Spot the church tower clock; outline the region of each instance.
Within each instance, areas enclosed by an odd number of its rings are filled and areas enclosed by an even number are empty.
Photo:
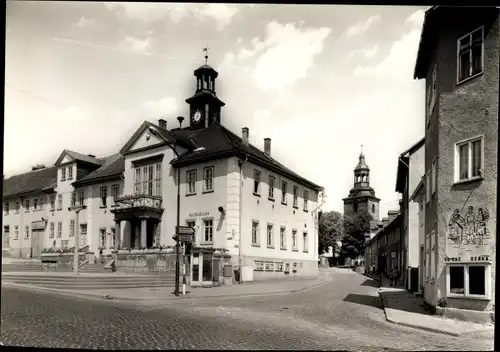
[[[210,65],[204,64],[194,71],[194,75],[197,81],[196,91],[194,95],[185,101],[190,105],[190,129],[194,130],[206,128],[215,122],[220,123],[220,118],[221,108],[226,104],[216,97],[215,84],[218,73]],[[208,59],[206,55],[204,59]]]

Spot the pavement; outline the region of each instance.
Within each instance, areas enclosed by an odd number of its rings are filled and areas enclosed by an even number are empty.
[[[291,350],[349,350],[360,351],[433,350],[493,350],[493,338],[478,334],[455,337],[387,323],[378,293],[378,285],[375,281],[348,270],[339,270],[328,272],[329,282],[292,293],[248,296],[202,297],[198,299],[180,299],[167,304],[163,301],[145,305],[134,302],[120,302],[113,300],[96,300],[56,294],[47,291],[21,290],[11,287],[2,287],[0,339],[5,345],[60,348],[109,349],[186,349],[259,350],[268,349]],[[284,283],[274,283],[278,286]]]
[[[391,286],[389,279],[382,275],[382,280],[380,283],[380,276],[373,276],[380,286],[378,293],[381,299],[387,321],[399,325],[455,336],[463,336],[473,334],[481,334],[494,336],[494,324],[481,324],[448,318],[438,315],[433,314],[425,308],[423,298],[416,295],[406,290],[399,283],[397,287]]]

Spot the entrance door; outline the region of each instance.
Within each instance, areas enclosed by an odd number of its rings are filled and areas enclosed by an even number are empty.
[[[34,258],[39,258],[40,256],[44,238],[43,237],[44,231],[42,230],[34,230],[32,231],[31,242],[31,257]]]

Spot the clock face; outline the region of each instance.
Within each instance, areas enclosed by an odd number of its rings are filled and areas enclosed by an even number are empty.
[[[202,111],[199,110],[195,111],[195,112],[193,116],[193,118],[195,122],[199,122],[201,118],[201,112]]]

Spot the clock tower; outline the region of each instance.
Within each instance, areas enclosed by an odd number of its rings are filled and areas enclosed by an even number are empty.
[[[221,108],[226,104],[216,97],[215,84],[218,73],[210,65],[204,64],[194,71],[194,75],[197,81],[196,91],[194,95],[185,101],[190,105],[190,129],[194,130],[199,129],[206,128],[214,122],[220,123],[220,118]]]

